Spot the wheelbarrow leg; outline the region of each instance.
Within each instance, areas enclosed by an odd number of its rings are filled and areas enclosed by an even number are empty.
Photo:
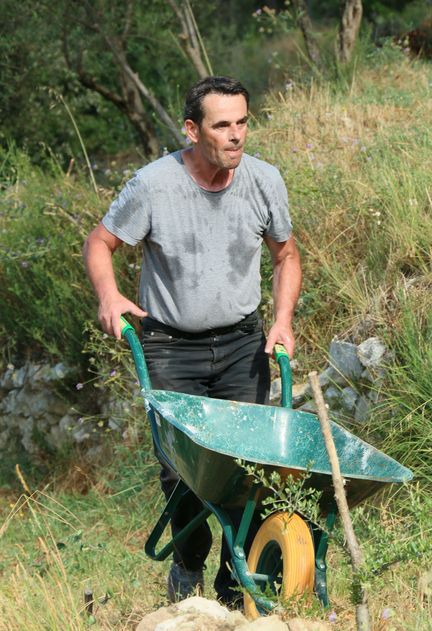
[[[327,587],[327,572],[326,557],[328,546],[329,535],[333,529],[336,518],[336,509],[328,514],[326,522],[326,530],[322,530],[317,528],[314,529],[314,538],[316,543],[315,564],[315,585],[314,590],[318,598],[324,607],[326,608],[330,606]]]
[[[203,522],[207,519],[211,512],[208,508],[205,508],[199,513],[158,552],[156,552],[156,547],[165,529],[169,523],[174,512],[182,498],[189,493],[192,493],[185,483],[179,480],[164,509],[158,521],[152,531],[145,545],[145,551],[148,556],[154,560],[161,561],[166,559],[173,551],[175,546],[186,538]]]
[[[231,558],[233,566],[233,574],[239,585],[248,591],[258,606],[269,613],[277,605],[264,596],[248,567],[244,546],[246,539],[257,504],[257,498],[259,491],[259,485],[253,485],[251,489],[249,497],[245,505],[240,524],[236,533],[232,522],[227,511],[220,507],[209,502],[204,503],[216,516],[223,530],[224,535],[231,554]]]

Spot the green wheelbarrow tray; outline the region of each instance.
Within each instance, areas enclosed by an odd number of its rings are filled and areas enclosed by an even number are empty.
[[[244,506],[253,480],[235,460],[240,459],[257,464],[266,471],[276,470],[282,475],[309,472],[311,476],[306,484],[321,491],[320,509],[324,514],[334,507],[334,493],[330,466],[319,421],[313,414],[285,408],[229,401],[159,390],[142,391],[148,408],[154,412],[160,449],[176,472],[192,491],[202,499],[227,507]],[[412,477],[411,472],[394,460],[333,422],[332,431],[340,463],[341,472],[346,481],[347,498],[350,506],[354,506],[377,491],[385,484],[409,481]]]

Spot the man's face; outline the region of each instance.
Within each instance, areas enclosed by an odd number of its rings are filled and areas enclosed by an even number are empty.
[[[239,165],[243,153],[247,130],[247,119],[248,121],[246,98],[242,95],[207,94],[202,101],[204,116],[200,127],[191,121],[186,121],[186,128],[189,136],[199,150],[202,157],[211,164],[223,169],[233,169]]]

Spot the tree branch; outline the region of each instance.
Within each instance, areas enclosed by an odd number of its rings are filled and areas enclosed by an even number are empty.
[[[345,482],[341,474],[339,461],[323,396],[316,371],[309,373],[309,379],[315,402],[317,406],[317,410],[325,445],[330,463],[336,502],[343,527],[351,560],[354,576],[354,580],[357,580],[363,565],[363,557],[361,549],[356,538],[351,519],[344,486]],[[370,622],[367,601],[367,594],[365,589],[360,584],[360,602],[356,603],[356,615],[358,631],[370,631],[371,627]]]
[[[320,51],[313,33],[313,28],[305,0],[292,0],[292,3],[296,12],[296,19],[304,38],[307,53],[311,61],[319,68],[321,67],[321,56]]]
[[[362,0],[341,0],[342,14],[339,29],[339,35],[337,45],[337,55],[340,62],[345,63],[349,62],[352,56],[357,36],[360,28],[363,13]]]
[[[175,0],[166,0],[177,17],[183,31],[179,35],[180,45],[195,68],[200,78],[204,78],[208,76],[209,72],[202,58],[199,40],[198,36],[191,13],[191,9],[188,3],[183,1],[181,10]]]

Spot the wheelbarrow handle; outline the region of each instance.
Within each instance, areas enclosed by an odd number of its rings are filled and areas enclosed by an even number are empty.
[[[279,366],[281,377],[281,406],[283,407],[292,408],[292,376],[289,356],[284,346],[280,344],[275,344],[274,351],[275,358]]]
[[[127,341],[131,349],[140,386],[145,390],[151,390],[151,383],[144,355],[143,349],[133,326],[122,316],[120,316],[121,324],[121,334]]]
[[[144,355],[143,349],[133,326],[121,315],[121,334],[127,341],[131,349],[140,386],[145,390],[151,390],[151,383]],[[274,352],[275,356],[280,368],[281,378],[281,406],[291,408],[292,406],[292,380],[289,356],[283,345],[276,344]]]

